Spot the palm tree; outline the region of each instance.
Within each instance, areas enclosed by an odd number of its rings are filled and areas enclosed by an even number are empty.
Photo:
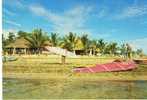
[[[65,37],[64,36],[61,40],[60,45],[61,47],[70,51],[72,51],[72,47],[67,38]]]
[[[103,39],[99,39],[97,45],[97,46],[99,49],[101,54],[103,54],[105,49],[106,45],[105,41]]]
[[[13,32],[9,32],[8,38],[7,42],[8,40],[8,44],[14,42],[16,38],[15,34]]]
[[[70,33],[64,37],[63,38],[60,44],[61,47],[66,49],[70,51],[74,51],[75,54],[75,48],[78,41],[78,39],[75,33],[74,35],[72,32],[68,32]],[[62,62],[64,65],[66,57],[64,56],[62,56]]]
[[[110,42],[110,54],[111,54],[115,55],[118,49],[117,44],[116,42],[112,42],[111,44]]]
[[[141,49],[137,49],[136,52],[136,54],[140,56],[141,58],[143,55],[143,50]]]
[[[56,33],[51,33],[50,39],[50,43],[51,42],[53,46],[58,46],[59,42],[58,34]]]
[[[24,38],[28,36],[28,33],[23,31],[18,31],[17,36],[18,34],[18,38],[22,38],[23,37]]]
[[[41,29],[36,29],[32,32],[33,33],[24,38],[29,42],[30,49],[31,48],[32,48],[38,51],[37,52],[37,53],[41,53],[41,49],[44,45],[48,38],[49,37],[44,34],[43,33]]]
[[[81,41],[84,47],[85,54],[87,54],[87,51],[89,46],[89,42],[88,35],[87,34],[83,34],[81,37]]]
[[[117,43],[113,42],[110,43],[105,46],[105,53],[113,55],[115,55],[119,49],[117,46]]]
[[[127,56],[127,58],[131,59],[132,48],[127,42],[126,46]]]
[[[93,40],[89,41],[90,43],[89,47],[90,49],[90,54],[91,52],[94,56],[95,54],[95,52],[97,48],[97,40]]]
[[[4,34],[2,34],[2,48],[3,48],[8,44],[5,38],[4,39]]]
[[[62,42],[61,43],[62,47],[67,49],[71,51],[74,51],[75,54],[75,47],[78,41],[78,37],[76,36],[77,35],[71,32],[69,32],[69,34],[64,37]]]
[[[124,44],[123,43],[120,47],[121,56],[122,55],[125,57],[127,50],[126,49],[126,45]]]
[[[5,55],[6,50],[5,48],[7,44],[8,46],[8,43],[7,38],[6,40],[3,34],[2,35],[2,48]]]

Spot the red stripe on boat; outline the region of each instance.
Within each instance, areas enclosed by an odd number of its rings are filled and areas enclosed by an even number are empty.
[[[79,68],[75,68],[73,71],[75,72],[88,73],[105,72],[114,71],[121,71],[128,70],[136,68],[136,64],[132,61],[127,61],[129,62],[115,62],[104,64],[98,64],[92,67]]]

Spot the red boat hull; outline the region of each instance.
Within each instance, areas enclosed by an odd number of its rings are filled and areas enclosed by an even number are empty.
[[[136,68],[136,64],[132,61],[127,61],[129,62],[115,62],[103,64],[98,64],[92,67],[78,68],[76,68],[72,71],[79,73],[89,73],[104,72],[118,71],[122,71],[134,69]]]

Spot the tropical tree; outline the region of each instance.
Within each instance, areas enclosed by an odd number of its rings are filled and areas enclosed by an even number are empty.
[[[106,42],[102,39],[99,39],[97,45],[97,46],[99,49],[101,54],[103,54],[106,46]]]
[[[64,37],[62,42],[61,43],[62,47],[67,49],[71,51],[74,51],[75,53],[75,47],[78,41],[78,37],[76,36],[77,35],[71,32],[69,32],[69,34]]]
[[[81,37],[81,41],[83,45],[85,53],[86,55],[88,50],[89,45],[89,41],[88,36],[87,34],[83,34]]]
[[[7,39],[5,39],[3,33],[2,35],[2,47],[4,54],[6,51],[5,46],[9,44],[8,43]]]
[[[53,46],[58,46],[59,42],[59,38],[57,33],[51,33],[50,38],[50,42],[51,42]]]
[[[2,47],[4,48],[7,44],[6,38],[5,40],[3,33],[2,35]]]
[[[137,49],[136,52],[136,54],[140,56],[141,58],[143,55],[143,50],[141,49]]]
[[[16,38],[14,33],[13,32],[9,32],[8,39],[7,40],[8,44],[14,42]]]
[[[113,55],[117,54],[117,52],[119,49],[117,45],[117,44],[118,43],[112,42],[110,43],[105,46],[105,50],[104,53]]]
[[[127,51],[126,50],[126,45],[124,44],[123,43],[120,47],[120,51],[121,55],[125,56]]]
[[[47,35],[43,33],[41,29],[35,29],[32,33],[31,35],[30,35],[25,38],[29,43],[30,48],[38,49],[34,51],[38,51],[35,53],[41,53],[41,49],[44,45],[48,38],[48,36]]]
[[[9,44],[14,42],[16,38],[14,33],[13,32],[9,32],[8,35],[7,39],[5,36],[4,38],[4,34],[6,33],[2,33],[2,48],[4,52],[4,54],[7,49],[4,47],[8,45],[9,45]]]
[[[9,32],[8,37],[6,39],[2,33],[2,45],[5,46],[9,44],[14,42],[16,38],[14,34],[15,33]]]
[[[90,49],[90,54],[91,52],[94,56],[95,55],[97,47],[97,40],[93,40],[89,41],[90,43],[89,47]]]
[[[110,54],[116,55],[114,54],[116,54],[118,49],[117,44],[116,42],[112,42],[111,44],[110,42]]]
[[[20,37],[26,38],[29,34],[26,32],[20,30],[19,32],[18,30],[17,36],[18,34],[18,38],[22,38]]]
[[[126,55],[127,53],[127,58],[131,59],[129,58],[131,58],[132,48],[127,42],[126,47],[126,53],[127,51]]]

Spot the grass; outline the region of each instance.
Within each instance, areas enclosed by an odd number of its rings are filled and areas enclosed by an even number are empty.
[[[147,98],[146,96],[147,92],[147,81],[145,81],[147,79],[147,65],[138,65],[137,69],[131,71],[117,72],[94,73],[80,73],[76,74],[72,72],[73,67],[86,66],[90,66],[94,65],[98,63],[105,63],[113,61],[116,58],[112,57],[89,57],[83,56],[79,58],[67,58],[66,62],[68,62],[64,65],[63,66],[60,62],[60,57],[55,55],[45,56],[41,55],[39,56],[18,56],[18,60],[16,61],[3,63],[3,98],[11,100],[14,99],[14,100],[19,99],[53,99],[83,99],[90,98],[88,99],[105,98],[125,98],[123,99],[130,98]],[[145,80],[143,81],[139,81],[141,80]]]
[[[86,79],[86,78],[110,80],[118,80],[116,79],[122,80],[120,79],[127,80],[146,80],[147,78],[147,65],[138,65],[138,68],[133,70],[134,71],[115,72],[96,73],[80,73],[76,74],[72,72],[72,69],[75,67],[86,66],[90,66],[94,65],[98,63],[103,63],[112,62],[112,61],[117,58],[111,57],[89,57],[85,56],[77,58],[68,58],[66,59],[66,63],[67,64],[63,65],[60,63],[61,59],[60,56],[55,55],[45,56],[42,55],[38,56],[18,56],[18,60],[17,61],[9,62],[5,62],[3,65],[3,77],[8,78],[49,78],[68,78],[70,75],[70,78],[82,78]]]

